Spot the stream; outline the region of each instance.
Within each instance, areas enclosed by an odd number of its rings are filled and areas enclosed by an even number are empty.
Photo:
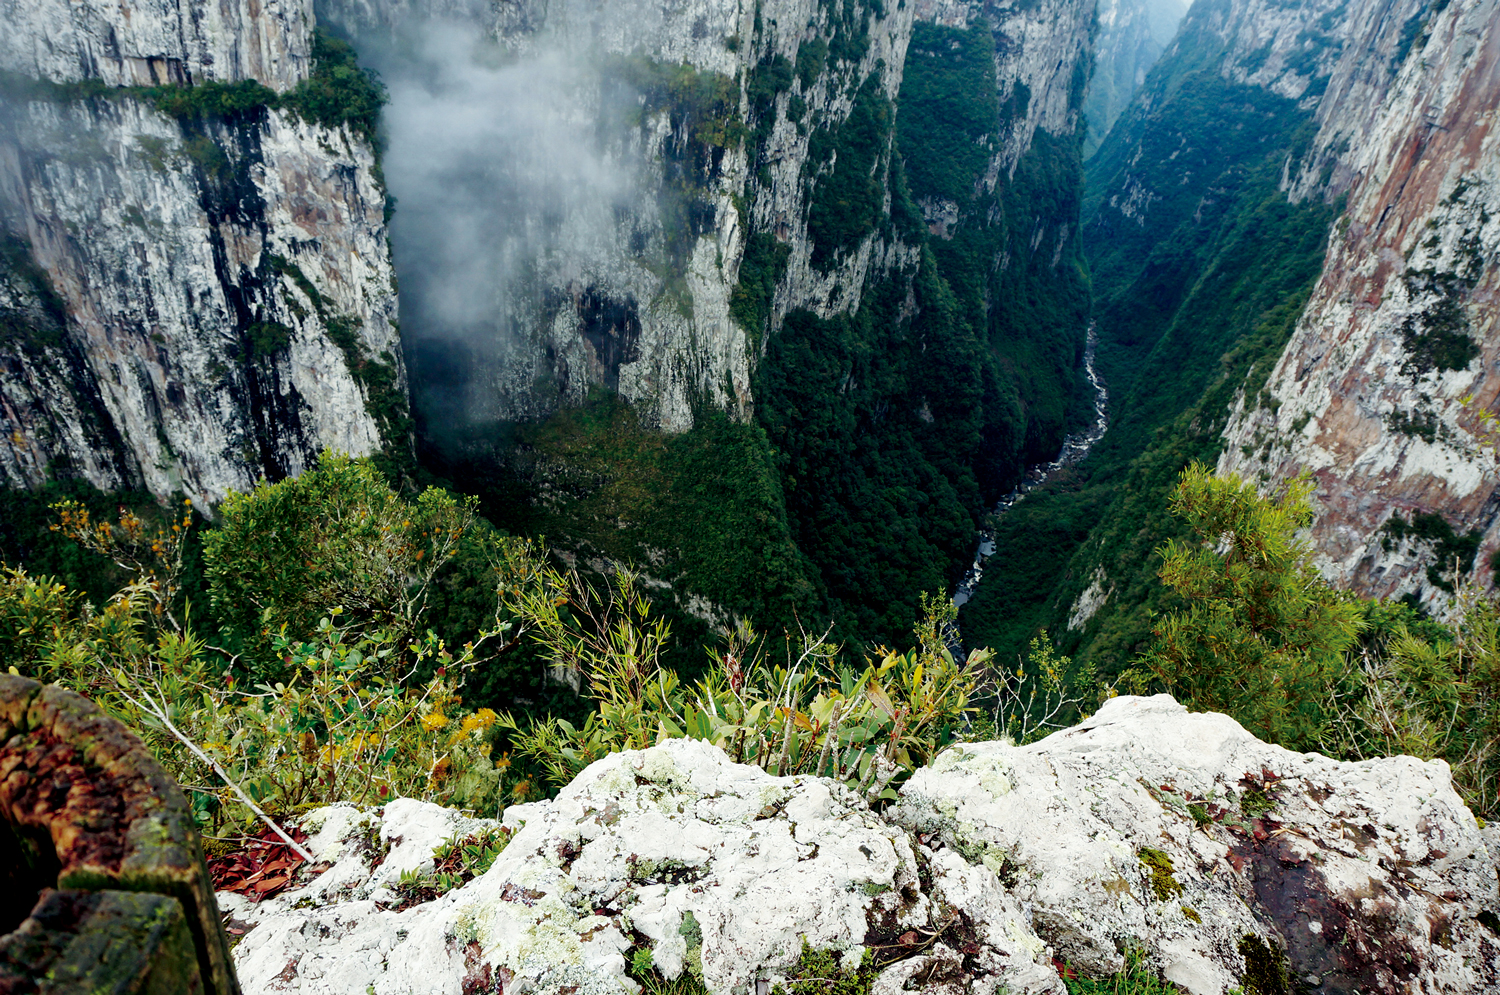
[[[1050,462],[1029,466],[1020,484],[996,503],[991,515],[998,517],[1012,508],[1030,492],[1043,484],[1059,469],[1075,465],[1082,460],[1105,433],[1108,426],[1108,393],[1097,372],[1095,361],[1097,342],[1095,326],[1091,323],[1087,333],[1084,360],[1085,375],[1094,392],[1094,419],[1087,429],[1067,436],[1056,458]],[[979,531],[977,549],[971,565],[956,589],[952,600],[955,607],[961,607],[970,600],[982,578],[985,564],[996,548],[992,529],[986,528]],[[959,635],[956,625],[950,636],[950,644],[957,644]]]

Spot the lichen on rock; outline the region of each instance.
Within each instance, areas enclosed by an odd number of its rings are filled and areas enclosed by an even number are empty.
[[[1345,764],[1262,743],[1225,715],[1191,713],[1164,696],[1114,699],[1089,721],[1026,747],[976,742],[952,749],[913,776],[894,805],[877,814],[838,781],[774,777],[698,741],[673,740],[648,750],[614,754],[590,766],[554,800],[511,807],[502,821],[516,833],[489,871],[455,890],[403,911],[390,904],[388,885],[460,828],[458,813],[406,800],[366,813],[344,806],[313,813],[308,847],[333,866],[304,886],[256,906],[225,895],[236,918],[252,927],[234,954],[246,991],[473,991],[500,980],[538,992],[637,992],[631,972],[645,965],[668,982],[692,973],[714,994],[767,992],[794,979],[805,950],[831,953],[846,972],[873,964],[872,995],[911,990],[1064,994],[1060,963],[1087,977],[1107,977],[1125,967],[1125,949],[1147,970],[1193,993],[1251,992],[1280,970],[1323,992],[1486,992],[1500,984],[1500,939],[1485,918],[1497,901],[1495,857],[1477,823],[1452,790],[1445,765],[1406,757]],[[375,826],[391,855],[374,868],[368,839]],[[1386,955],[1401,950],[1400,975]]]

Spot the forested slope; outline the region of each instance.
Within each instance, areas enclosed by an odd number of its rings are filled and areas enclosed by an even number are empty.
[[[1331,80],[1368,42],[1360,30],[1396,37],[1420,6],[1379,4],[1346,18],[1334,4],[1268,5],[1214,1],[1195,4],[1176,39],[1087,167],[1085,243],[1093,277],[1100,364],[1112,396],[1111,429],[1085,464],[1017,507],[1000,523],[998,567],[965,611],[965,637],[1014,655],[1039,628],[1047,627],[1066,649],[1110,672],[1124,666],[1149,633],[1150,612],[1164,605],[1154,548],[1174,533],[1163,499],[1179,471],[1193,459],[1215,461],[1224,446],[1221,434],[1237,396],[1257,397],[1321,273],[1330,226],[1342,210],[1341,191],[1324,179],[1315,196],[1288,193],[1288,173],[1313,160],[1316,114]],[[1365,71],[1389,78],[1400,65],[1393,59]]]

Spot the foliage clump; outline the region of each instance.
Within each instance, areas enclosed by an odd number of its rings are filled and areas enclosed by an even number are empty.
[[[432,852],[433,866],[430,870],[414,868],[402,874],[395,888],[398,897],[398,910],[432,900],[487,872],[509,843],[513,832],[503,827],[490,827],[460,837],[456,834],[443,842]]]
[[[1196,462],[1183,472],[1170,509],[1188,525],[1191,540],[1171,540],[1161,548],[1162,578],[1188,605],[1159,621],[1144,664],[1174,693],[1201,709],[1228,712],[1261,738],[1303,750],[1315,748],[1323,723],[1322,705],[1326,690],[1342,673],[1344,657],[1366,625],[1358,603],[1327,586],[1312,563],[1310,546],[1296,534],[1311,521],[1310,483],[1296,480],[1274,499],[1261,499],[1253,485],[1235,477],[1217,478]]]
[[[1110,977],[1102,979],[1091,979],[1079,977],[1070,969],[1063,972],[1063,980],[1069,995],[1178,995],[1179,989],[1152,970],[1143,948],[1139,942],[1132,942],[1126,945],[1125,954],[1126,964],[1124,970]],[[1227,995],[1237,995],[1232,989]]]
[[[1158,901],[1166,902],[1182,894],[1184,890],[1183,885],[1174,877],[1174,865],[1169,855],[1160,850],[1149,848],[1142,848],[1138,853],[1139,862],[1146,868],[1150,879],[1152,890]]]
[[[857,965],[851,969],[845,969],[835,951],[811,949],[804,938],[801,954],[789,975],[787,985],[777,984],[772,989],[773,995],[868,995],[879,972],[872,950],[866,949]]]
[[[1291,995],[1292,991],[1282,953],[1258,937],[1248,933],[1239,940],[1238,949],[1244,960],[1245,968],[1242,987],[1247,995]]]
[[[1183,472],[1171,509],[1189,525],[1193,540],[1174,540],[1162,547],[1162,578],[1186,603],[1159,620],[1136,678],[1154,677],[1193,709],[1225,711],[1265,740],[1346,759],[1405,754],[1448,761],[1456,788],[1475,812],[1490,814],[1500,802],[1495,786],[1500,769],[1500,603],[1470,582],[1458,589],[1453,606],[1455,620],[1448,629],[1421,620],[1405,605],[1363,600],[1331,587],[1312,566],[1308,544],[1297,533],[1312,520],[1306,481],[1295,481],[1268,498],[1235,476],[1217,478],[1197,463]],[[1267,811],[1271,803],[1259,789],[1247,792],[1241,807],[1248,814]]]
[[[601,593],[579,578],[551,572],[540,586],[521,592],[517,613],[547,647],[553,669],[578,681],[596,706],[581,726],[556,718],[528,722],[500,717],[518,753],[536,760],[556,786],[566,785],[591,762],[617,750],[642,749],[671,738],[703,739],[725,750],[735,762],[754,764],[778,775],[804,773],[843,779],[870,801],[895,798],[893,785],[958,738],[990,655],[982,650],[957,661],[943,641],[953,610],[950,602],[923,597],[926,615],[917,628],[917,648],[903,653],[881,648],[860,668],[847,664],[825,634],[806,634],[781,646],[742,623],[724,634],[724,645],[713,652],[714,667],[693,686],[684,686],[676,673],[661,666],[661,655],[670,638],[670,624],[653,616],[634,575],[618,572],[610,589]]]
[[[81,501],[57,503],[57,531],[108,559],[130,580],[98,607],[58,582],[8,567],[0,578],[0,664],[87,693],[138,730],[190,795],[201,820],[220,824],[240,801],[264,812],[289,812],[334,801],[368,803],[403,795],[495,813],[504,799],[527,800],[536,790],[510,772],[508,756],[494,757],[496,713],[464,710],[459,693],[466,673],[505,649],[512,623],[499,617],[501,591],[526,582],[535,568],[527,545],[486,537],[473,520],[472,505],[435,491],[408,502],[387,489],[367,461],[332,455],[300,478],[231,498],[203,548],[211,593],[206,605],[222,612],[223,630],[211,637],[197,626],[205,600],[189,601],[183,589],[191,516],[155,524],[124,508],[116,521],[98,519]],[[477,550],[492,553],[489,604],[463,648],[451,649],[442,637],[424,628],[446,567]],[[477,535],[466,555],[465,535]]]

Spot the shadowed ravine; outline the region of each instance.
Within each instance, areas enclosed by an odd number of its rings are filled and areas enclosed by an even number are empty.
[[[1056,458],[1050,462],[1029,467],[1021,483],[997,502],[991,514],[991,521],[1007,512],[1028,493],[1043,484],[1058,470],[1081,462],[1105,433],[1108,427],[1108,392],[1098,373],[1095,362],[1098,335],[1091,322],[1087,335],[1084,362],[1085,375],[1094,392],[1094,417],[1087,429],[1067,436]],[[953,596],[954,606],[961,607],[971,599],[982,578],[985,563],[995,551],[994,531],[993,524],[979,531],[977,549],[971,565],[958,585]]]

